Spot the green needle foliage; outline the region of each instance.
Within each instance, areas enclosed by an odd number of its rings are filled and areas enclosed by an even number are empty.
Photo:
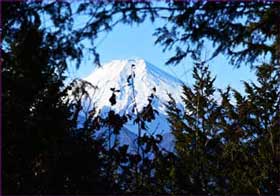
[[[196,81],[193,87],[183,86],[183,99],[185,107],[185,112],[178,110],[175,102],[172,98],[168,105],[168,113],[173,133],[176,139],[176,158],[174,171],[171,176],[175,181],[174,193],[201,194],[277,194],[277,189],[279,185],[279,133],[279,116],[280,112],[279,108],[280,82],[277,78],[277,71],[273,66],[267,65],[263,65],[257,68],[257,83],[244,83],[246,94],[242,95],[237,91],[229,88],[224,92],[220,90],[221,103],[218,103],[213,84],[214,80],[211,76],[207,66],[200,64],[196,64],[194,68],[193,75]],[[229,97],[233,94],[233,98]]]
[[[39,28],[41,23],[39,14],[36,10],[37,6],[41,8],[39,3],[34,3],[34,7],[30,7],[26,2],[2,3],[3,15],[3,37],[1,51],[3,60],[2,71],[3,90],[2,94],[3,108],[3,142],[2,146],[3,164],[3,174],[2,178],[4,194],[43,194],[92,193],[106,190],[99,174],[100,163],[97,149],[100,143],[92,140],[85,134],[88,127],[84,127],[83,134],[73,137],[73,133],[78,132],[76,120],[74,116],[76,110],[80,110],[81,105],[78,99],[69,104],[67,89],[64,84],[66,66],[66,59],[75,56],[71,49],[74,43],[70,42],[63,43],[63,36],[68,37],[60,32],[50,33],[45,29]],[[63,9],[60,4],[52,4],[51,8],[57,10]],[[62,28],[67,23],[56,22]],[[62,16],[55,11],[51,14]]]
[[[217,2],[199,1],[193,2],[171,1],[158,4],[150,1],[144,2],[125,2],[115,1],[110,3],[85,1],[75,4],[65,1],[56,2],[26,1],[13,3],[1,2],[2,18],[1,69],[3,85],[2,98],[3,116],[2,170],[3,194],[124,194],[185,194],[189,195],[202,194],[213,195],[262,194],[275,195],[280,193],[280,82],[279,78],[280,30],[280,4],[272,1],[264,2]],[[195,61],[193,72],[195,82],[193,86],[183,86],[182,98],[185,110],[180,110],[171,95],[166,107],[172,133],[175,138],[175,148],[173,152],[167,152],[159,146],[164,136],[158,135],[150,135],[147,124],[157,118],[158,112],[153,107],[153,100],[156,96],[156,89],[148,98],[148,104],[139,112],[135,104],[133,113],[121,115],[110,110],[107,117],[102,116],[96,111],[89,92],[97,88],[82,80],[75,80],[67,84],[65,73],[70,63],[75,62],[78,68],[85,53],[84,40],[91,40],[89,51],[93,54],[95,63],[99,65],[99,55],[96,50],[95,41],[100,32],[110,31],[119,23],[130,24],[140,24],[149,18],[153,23],[158,17],[167,23],[156,30],[156,43],[162,45],[164,49],[175,49],[175,55],[168,60],[168,64],[177,64],[190,53]],[[248,64],[256,71],[257,83],[244,82],[244,95],[229,87],[224,90],[217,90],[214,86],[215,78],[213,78],[206,63],[196,60],[205,42],[205,38],[213,42],[214,48],[211,58],[225,53],[234,65]],[[129,120],[135,123],[138,134],[135,142],[137,150],[130,153],[128,145],[121,145],[116,137],[125,129],[124,125]],[[76,16],[86,15],[87,20],[80,26],[74,26]],[[116,105],[119,90],[112,88],[111,105]],[[133,91],[137,90],[133,83],[134,73],[126,79]],[[97,137],[100,130],[105,131],[107,137]]]
[[[173,99],[169,104],[168,109],[169,119],[173,133],[176,139],[176,151],[177,159],[175,163],[175,173],[176,185],[175,194],[183,193],[188,194],[192,193],[199,194],[205,194],[214,191],[215,187],[215,177],[214,172],[218,172],[216,167],[217,163],[217,157],[221,148],[221,142],[219,138],[219,130],[217,126],[217,116],[219,116],[219,107],[214,97],[215,89],[213,85],[215,79],[211,78],[210,73],[207,66],[197,63],[193,72],[193,76],[196,81],[192,89],[191,87],[183,86],[183,100],[185,108],[185,112],[177,110]]]

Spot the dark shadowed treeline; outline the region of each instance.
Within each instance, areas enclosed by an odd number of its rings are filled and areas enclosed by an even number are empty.
[[[280,4],[275,2],[217,3],[202,1],[190,3],[177,1],[172,1],[158,5],[150,2],[113,2],[109,4],[84,2],[80,3],[75,11],[69,2],[2,2],[2,40],[1,47],[3,92],[2,97],[3,117],[2,136],[2,185],[4,194],[122,194],[126,193],[145,194],[230,194],[264,194],[275,195],[280,193],[280,76],[279,72],[280,52]],[[193,75],[195,82],[193,86],[183,86],[184,112],[178,109],[172,95],[166,104],[171,130],[176,139],[174,152],[165,152],[158,146],[162,139],[161,135],[152,136],[145,134],[146,128],[145,124],[156,118],[157,112],[151,105],[153,94],[146,98],[149,104],[141,111],[135,111],[133,116],[122,116],[111,110],[106,118],[99,116],[93,105],[87,112],[81,123],[80,115],[84,113],[83,100],[90,100],[87,89],[96,87],[81,80],[75,80],[69,84],[65,84],[65,73],[69,62],[75,61],[78,68],[84,55],[82,41],[88,39],[92,41],[92,51],[99,65],[99,55],[96,50],[94,41],[100,31],[109,31],[118,23],[141,23],[148,19],[153,21],[160,17],[167,21],[168,25],[156,29],[157,43],[166,48],[175,48],[175,54],[167,63],[178,63],[189,54],[194,58]],[[221,53],[227,55],[233,64],[238,67],[248,63],[256,72],[257,82],[244,82],[244,95],[232,88],[220,89],[214,87],[215,78],[211,76],[207,63],[199,60],[199,52],[202,47],[204,37],[215,43],[213,57]],[[119,134],[127,120],[132,120],[138,127],[137,149],[136,153],[128,153],[128,146],[119,146],[117,140],[111,141],[111,136]],[[74,17],[80,14],[91,16],[80,29],[73,26]],[[101,128],[109,133],[107,137],[98,139],[94,136]],[[115,90],[112,90],[111,105],[116,104]],[[43,25],[47,20],[51,27]]]

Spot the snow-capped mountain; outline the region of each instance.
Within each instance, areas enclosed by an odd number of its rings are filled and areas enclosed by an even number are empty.
[[[159,112],[155,120],[147,124],[147,131],[144,133],[151,134],[161,134],[167,137],[167,141],[163,141],[167,146],[171,142],[170,137],[170,128],[166,116],[166,109],[165,104],[169,99],[168,94],[171,94],[180,107],[182,90],[182,82],[173,76],[161,70],[143,59],[130,59],[126,60],[114,60],[101,66],[101,67],[94,70],[85,80],[98,87],[92,98],[96,108],[101,112],[101,115],[105,115],[111,109],[120,114],[130,114],[137,110],[140,111],[148,104],[148,98],[152,93],[155,95],[152,102],[153,108]],[[125,124],[125,128],[119,139],[123,138],[124,141],[119,141],[122,143],[127,143],[131,145],[134,136],[136,139],[137,127],[132,121]],[[116,99],[116,104],[112,106],[109,100],[113,93],[112,89],[115,91]]]

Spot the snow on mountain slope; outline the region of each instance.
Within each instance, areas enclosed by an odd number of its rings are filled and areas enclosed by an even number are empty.
[[[97,109],[100,110],[102,115],[106,115],[109,109],[112,109],[116,112],[122,114],[132,112],[134,106],[136,105],[138,111],[141,111],[148,103],[148,98],[153,92],[155,95],[152,104],[153,106],[159,113],[155,120],[148,124],[148,134],[164,134],[170,132],[170,128],[166,117],[165,104],[169,99],[168,94],[171,94],[174,99],[179,103],[182,103],[181,99],[182,89],[182,82],[176,78],[153,65],[142,59],[129,59],[127,60],[114,60],[93,71],[85,80],[98,87],[97,91],[94,94],[93,101],[96,105]],[[137,133],[137,129],[133,122],[128,122],[124,127],[136,135]],[[116,104],[112,106],[109,100],[112,95],[112,88],[120,91],[116,93]],[[128,85],[132,79],[134,86],[134,90],[132,85]]]

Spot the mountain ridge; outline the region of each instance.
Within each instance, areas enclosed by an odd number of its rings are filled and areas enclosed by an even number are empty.
[[[165,104],[170,100],[168,94],[171,94],[177,103],[179,107],[183,105],[181,100],[182,88],[182,82],[178,79],[170,74],[163,71],[154,65],[145,60],[140,58],[132,59],[113,60],[94,70],[85,80],[98,87],[95,92],[93,98],[97,111],[100,111],[100,116],[105,116],[110,109],[121,115],[126,114],[132,114],[134,107],[140,112],[148,103],[148,98],[151,94],[155,94],[152,103],[153,108],[159,112],[154,121],[147,123],[147,129],[146,134],[151,135],[159,134],[163,135],[167,134],[168,142],[165,141],[165,145],[169,150],[172,142],[170,138],[170,129],[167,117],[166,108]],[[123,127],[134,134],[127,134],[136,138],[137,131],[137,125],[130,121],[123,126]],[[116,97],[116,102],[113,106],[109,100],[114,90]],[[125,144],[133,145],[130,143],[136,139],[131,137],[130,141],[121,141]],[[125,138],[126,136],[121,135],[120,138]]]
[[[156,95],[158,95],[166,101],[169,100],[168,93],[172,94],[175,100],[181,101],[181,85],[183,84],[180,80],[173,76],[161,70],[152,64],[147,61],[143,59],[138,58],[136,59],[113,60],[105,64],[101,67],[94,70],[90,75],[85,78],[85,80],[98,87],[98,89],[94,99],[97,103],[97,107],[99,108],[106,106],[111,107],[109,100],[112,93],[111,89],[113,88],[120,91],[117,96],[117,104],[111,108],[116,109],[116,112],[122,112],[118,109],[124,108],[123,102],[125,101],[129,102],[128,98],[131,97],[132,92],[131,86],[129,86],[127,81],[128,77],[132,75],[132,70],[135,76],[134,81],[134,85],[136,93],[136,103],[140,110],[146,105],[148,96],[153,92],[153,88],[156,88]],[[134,71],[131,66],[132,64],[136,65]]]

